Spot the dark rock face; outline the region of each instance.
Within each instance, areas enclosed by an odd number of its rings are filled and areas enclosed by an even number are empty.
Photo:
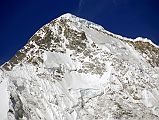
[[[133,43],[134,47],[143,54],[144,54],[148,57],[148,61],[153,67],[157,66],[155,67],[159,67],[159,48],[158,48],[154,46],[148,42],[137,41]],[[145,57],[144,55],[143,57]]]

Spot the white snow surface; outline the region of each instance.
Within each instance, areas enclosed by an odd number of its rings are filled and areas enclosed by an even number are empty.
[[[71,21],[67,21],[69,28],[79,33],[84,30],[87,40],[85,40],[86,46],[83,52],[79,53],[74,50],[67,48],[66,44],[69,40],[63,34],[59,35],[64,41],[64,48],[66,48],[66,53],[45,51],[41,54],[44,62],[36,66],[32,64],[25,62],[20,65],[18,64],[10,71],[1,72],[0,93],[0,120],[5,120],[8,113],[8,120],[16,120],[22,113],[23,115],[17,119],[24,120],[159,120],[159,69],[153,68],[132,46],[116,38],[114,38],[103,32],[105,28],[88,21],[69,14],[65,14],[56,20],[66,19]],[[58,26],[57,29],[51,29],[53,33],[57,34]],[[9,100],[9,93],[15,99]],[[44,38],[45,34],[40,31],[40,35]],[[89,51],[87,55],[83,53]],[[12,112],[7,112],[9,108]],[[91,46],[95,43],[95,47]],[[7,82],[9,84],[7,90]],[[12,102],[16,100],[16,103]],[[37,47],[33,49],[39,48]]]
[[[2,77],[2,73],[3,74],[1,70],[0,71],[0,119],[3,120],[7,120],[7,113],[9,109],[9,94],[7,90],[8,82],[8,80],[7,79]]]

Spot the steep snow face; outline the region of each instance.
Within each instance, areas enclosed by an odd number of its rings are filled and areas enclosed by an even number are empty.
[[[0,119],[4,120],[8,114],[8,120],[86,120],[141,120],[159,120],[159,70],[156,62],[148,62],[152,57],[149,52],[144,53],[139,49],[140,43],[136,43],[131,40],[111,33],[107,31],[102,27],[86,20],[77,17],[70,14],[65,14],[42,27],[16,55],[2,67],[0,89],[0,94],[4,99],[0,101],[0,105],[2,104],[5,110],[2,113],[0,110],[0,116],[4,116]],[[8,88],[9,93],[6,91],[7,83],[9,83]],[[153,56],[159,56],[156,51]],[[158,48],[152,45],[155,49],[157,52]],[[148,47],[146,51],[150,51]]]

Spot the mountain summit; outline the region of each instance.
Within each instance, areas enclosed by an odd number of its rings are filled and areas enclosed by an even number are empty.
[[[25,46],[20,50],[16,54],[13,58],[1,66],[0,73],[0,120],[159,120],[159,47],[151,42],[150,40],[139,37],[134,40],[117,35],[107,31],[101,26],[86,20],[67,13],[45,25],[41,28],[33,35]]]

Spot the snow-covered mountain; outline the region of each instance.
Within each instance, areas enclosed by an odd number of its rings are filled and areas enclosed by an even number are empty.
[[[45,25],[32,36],[28,42],[12,59],[1,66],[0,73],[0,120],[159,120],[159,47],[151,42],[150,40],[139,37],[134,40],[130,39],[108,32],[102,27],[89,21],[82,19],[70,14],[65,14]]]

